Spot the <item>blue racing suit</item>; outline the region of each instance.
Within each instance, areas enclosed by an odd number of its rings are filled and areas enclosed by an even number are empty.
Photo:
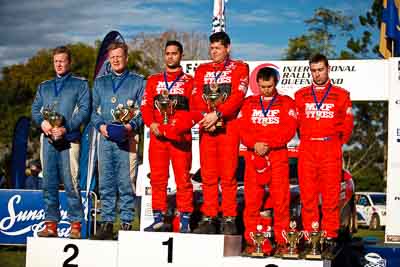
[[[131,223],[134,216],[135,185],[137,174],[137,163],[138,133],[143,124],[140,112],[137,116],[130,120],[129,123],[133,130],[127,138],[120,141],[105,137],[99,133],[99,138],[97,142],[100,198],[102,202],[101,216],[103,222],[115,222],[116,210],[117,192],[119,196],[120,219],[122,223]],[[112,113],[118,105],[122,105],[127,106],[127,102],[134,102],[139,108],[140,106],[145,84],[143,77],[137,74],[126,71],[120,75],[112,73],[100,77],[95,80],[93,92],[93,107],[91,121],[95,128],[99,131],[101,125],[111,125],[114,119]]]
[[[91,100],[87,80],[74,76],[70,73],[44,82],[39,85],[32,107],[32,116],[33,120],[36,124],[41,125],[44,119],[42,112],[43,108],[52,107],[54,111],[62,115],[64,120],[63,125],[66,128],[67,132],[63,139],[63,146],[61,147],[51,144],[50,138],[42,134],[41,137],[41,158],[43,169],[43,194],[45,205],[46,221],[60,221],[59,200],[59,195],[58,193],[60,181],[64,184],[67,197],[67,207],[68,217],[70,221],[81,221],[83,215],[78,178],[78,170],[80,131],[81,125],[89,122]]]

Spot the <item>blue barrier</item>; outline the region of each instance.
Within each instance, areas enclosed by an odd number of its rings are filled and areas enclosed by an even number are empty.
[[[0,190],[0,244],[15,245],[25,245],[28,236],[37,236],[37,233],[44,228],[44,220],[45,216],[44,209],[44,204],[41,190],[23,190],[13,189],[11,190]],[[70,224],[67,219],[68,214],[66,209],[67,203],[65,191],[60,191],[59,195],[60,203],[61,220],[58,225],[58,233],[59,237],[69,237],[70,229]],[[90,225],[91,216],[85,214],[85,218],[82,222],[82,237],[86,238],[89,230],[88,226]],[[89,193],[89,199],[87,204],[86,201],[86,191],[81,192],[83,206],[84,205],[89,204],[87,211],[90,211],[92,205]]]
[[[375,253],[379,255],[381,257],[386,260],[386,267],[399,267],[400,265],[400,246],[392,245],[388,244],[378,245],[379,244],[370,245],[366,244],[364,247],[364,253],[366,254],[371,253]]]

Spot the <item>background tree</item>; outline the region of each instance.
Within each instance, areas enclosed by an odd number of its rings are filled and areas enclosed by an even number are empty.
[[[307,33],[295,38],[290,38],[286,52],[286,59],[301,59],[308,58],[313,54],[319,52],[324,54],[331,58],[336,56],[336,49],[334,42],[338,36],[347,36],[354,28],[351,16],[344,15],[342,11],[334,10],[323,8],[316,9],[312,18],[308,19],[304,21],[308,28]]]
[[[143,51],[143,60],[148,60],[155,63],[153,67],[149,69],[152,72],[160,72],[164,68],[163,53],[166,41],[171,40],[177,40],[181,42],[184,48],[184,54],[183,59],[186,60],[208,59],[208,37],[205,33],[189,32],[178,32],[171,30],[161,33],[140,33],[133,37],[133,38],[129,43],[130,49],[134,51]]]

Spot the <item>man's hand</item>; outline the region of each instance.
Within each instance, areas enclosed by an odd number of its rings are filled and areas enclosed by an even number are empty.
[[[154,134],[156,136],[160,136],[162,135],[159,130],[158,127],[159,127],[159,123],[154,122],[154,124],[153,122],[150,126],[150,132]]]
[[[260,156],[263,156],[267,154],[269,150],[269,148],[267,144],[262,142],[257,142],[256,144],[255,142],[254,149],[255,153]]]
[[[211,127],[207,128],[205,128],[205,131],[210,132],[214,132],[216,129],[216,125],[212,125]]]
[[[55,139],[60,139],[65,135],[67,131],[66,131],[65,127],[56,127],[52,128],[51,132],[51,136]]]
[[[50,123],[46,120],[44,120],[41,124],[41,128],[44,133],[46,136],[50,136],[52,133],[52,128],[53,128]]]
[[[207,129],[211,128],[211,126],[216,125],[214,124],[218,121],[218,117],[216,113],[217,112],[211,112],[207,114],[206,114],[202,120],[200,122],[199,120],[199,125]]]
[[[107,126],[104,124],[102,124],[99,129],[100,129],[100,133],[105,137],[108,138],[109,136],[107,130]]]
[[[131,133],[133,130],[132,126],[128,123],[126,124],[124,124],[125,129],[129,132],[127,133]]]

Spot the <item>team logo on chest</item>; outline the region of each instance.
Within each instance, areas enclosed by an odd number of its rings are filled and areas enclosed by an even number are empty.
[[[280,122],[280,110],[278,109],[269,110],[266,116],[264,116],[263,111],[260,109],[253,109],[252,112],[251,120],[253,124],[260,124],[264,126],[267,126],[271,124],[279,124]]]
[[[167,91],[169,94],[180,95],[184,94],[185,88],[184,90],[184,86],[185,82],[181,81],[176,82],[169,92],[168,91],[167,89],[164,81],[158,81],[156,89],[157,94],[161,94],[165,91]]]
[[[305,106],[305,112],[306,118],[314,119],[318,120],[323,119],[330,119],[334,117],[334,110],[335,104],[331,103],[325,103],[321,105],[319,109],[317,107],[315,103],[306,103]]]

